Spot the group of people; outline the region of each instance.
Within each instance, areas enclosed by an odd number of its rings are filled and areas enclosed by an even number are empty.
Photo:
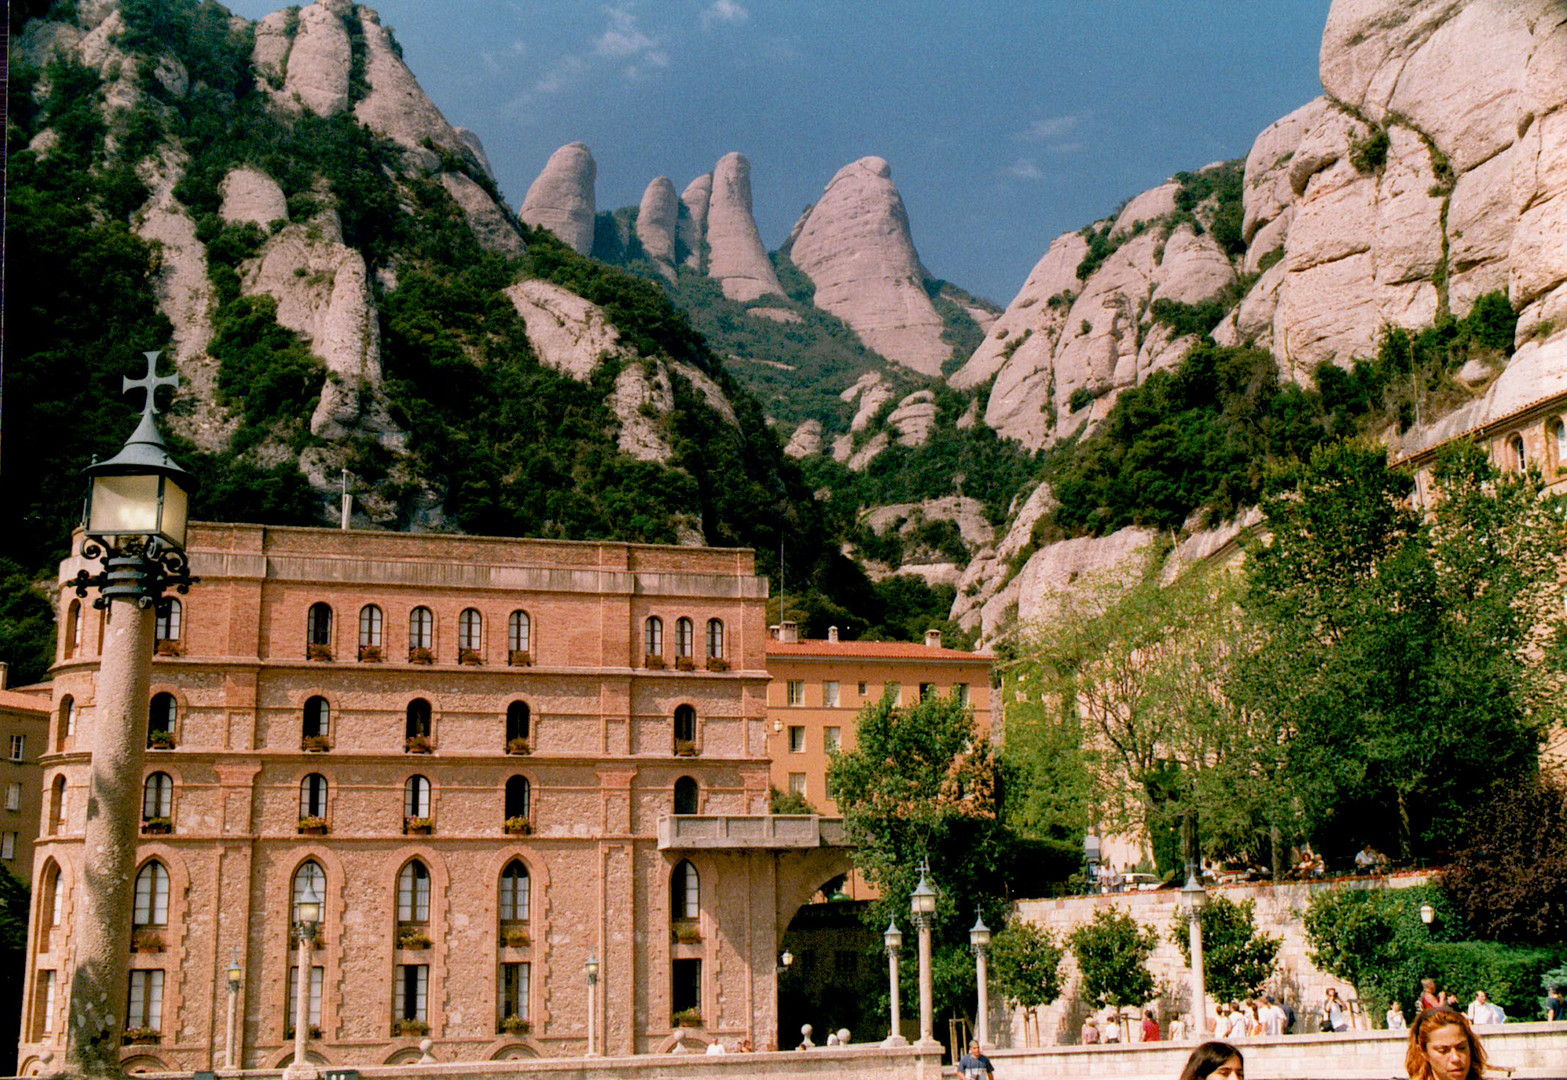
[[[1214,1038],[1221,1041],[1249,1037],[1286,1034],[1296,1021],[1293,1010],[1280,1002],[1271,994],[1261,998],[1217,1004],[1214,1023]]]
[[[1486,1057],[1481,1041],[1465,1015],[1449,1005],[1440,1005],[1421,1010],[1410,1027],[1404,1064],[1409,1080],[1481,1080],[1487,1066]],[[1191,1053],[1179,1080],[1244,1080],[1244,1058],[1241,1051],[1227,1041],[1204,1042]]]

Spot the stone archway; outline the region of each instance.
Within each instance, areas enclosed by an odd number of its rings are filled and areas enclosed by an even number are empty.
[[[809,902],[828,885],[853,870],[849,848],[835,848],[784,856],[780,859],[778,897],[780,952],[788,950],[794,963],[778,975],[778,1047],[785,1051],[801,1044],[803,1023],[813,1026],[812,1042],[823,1046],[829,1032],[847,1027],[856,1042],[880,1040],[887,1034],[863,1005],[868,1000],[875,1000],[875,973],[867,969],[863,958],[867,946],[875,942],[876,934],[861,924],[862,902]]]

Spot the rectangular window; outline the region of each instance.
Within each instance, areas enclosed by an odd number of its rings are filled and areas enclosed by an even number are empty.
[[[797,795],[803,797],[807,796],[807,785],[806,774],[802,772],[800,773],[790,773],[788,777],[789,790],[790,794]]]
[[[12,734],[10,741],[10,760],[15,761],[23,761],[25,750],[25,735],[17,734]]]
[[[10,831],[0,835],[0,859],[9,860],[15,858],[18,836],[18,832]]]
[[[21,782],[12,782],[7,785],[5,800],[5,809],[10,810],[19,810],[22,788]]]
[[[427,1021],[428,965],[397,965],[395,971],[394,1000],[394,1018],[398,1020],[412,1020]]]
[[[529,1005],[531,982],[531,965],[527,963],[503,963],[501,967],[500,981],[501,985],[501,1019],[512,1017],[525,1021],[530,1019]]]
[[[840,703],[840,683],[836,681],[823,681],[823,707],[837,708]]]
[[[804,753],[806,749],[806,729],[802,726],[789,726],[788,731],[789,753]]]
[[[868,685],[866,682],[862,681],[857,683],[857,690],[858,696],[862,699],[864,699],[867,693]]]
[[[319,1028],[321,1024],[321,1004],[324,979],[324,967],[314,966],[310,968],[311,980],[309,991],[309,1023],[312,1027]],[[293,1029],[298,989],[298,966],[293,964],[288,971],[287,1000],[286,1038],[292,1038],[294,1033]]]
[[[787,705],[792,706],[798,706],[803,705],[804,697],[804,680],[788,680],[787,685]]]
[[[127,1029],[142,1028],[157,1031],[161,1030],[161,1010],[165,972],[161,969],[133,970],[130,974]]]
[[[35,981],[35,1017],[34,1021],[35,1039],[53,1033],[55,1026],[56,996],[56,973],[52,970],[40,970]]]
[[[698,959],[678,959],[673,961],[671,1006],[674,1014],[693,1010],[700,1012],[701,1006],[702,961]]]
[[[841,749],[841,727],[835,726],[824,727],[823,740],[824,750],[829,753],[836,752]]]
[[[954,684],[952,694],[953,698],[958,704],[967,707],[970,703],[970,689],[968,684],[964,683]]]

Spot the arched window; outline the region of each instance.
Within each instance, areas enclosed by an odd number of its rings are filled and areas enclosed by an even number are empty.
[[[458,621],[458,640],[459,648],[477,653],[482,649],[482,615],[477,609],[467,608],[460,613]]]
[[[508,649],[512,652],[531,652],[531,620],[527,611],[517,610],[510,614],[508,622]]]
[[[526,922],[530,920],[531,902],[531,884],[528,870],[521,860],[515,859],[508,863],[501,875],[499,903],[500,918],[501,922]]]
[[[663,623],[661,618],[654,616],[648,618],[645,623],[645,656],[663,656]]]
[[[61,700],[59,708],[57,726],[57,750],[63,750],[67,741],[74,737],[76,710],[74,699],[71,695],[65,695]]]
[[[63,891],[60,886],[60,868],[52,859],[47,861],[40,878],[40,891],[38,911],[40,933],[37,947],[39,952],[49,952],[52,947],[51,937],[53,931],[61,925],[63,914]]]
[[[168,748],[173,746],[175,729],[178,716],[177,701],[171,693],[161,692],[153,696],[149,705],[148,746],[158,748]]]
[[[506,736],[508,744],[517,739],[526,740],[531,737],[530,708],[526,702],[518,700],[510,703],[507,708],[506,727]]]
[[[696,738],[696,713],[694,707],[688,704],[683,704],[676,707],[674,714],[674,737],[677,742],[694,742]]]
[[[383,612],[377,605],[372,604],[362,607],[359,618],[359,647],[380,648],[383,640]]]
[[[427,822],[431,815],[431,785],[426,777],[417,774],[405,780],[404,791],[404,812],[405,820],[411,822],[416,820]]]
[[[718,659],[724,658],[724,625],[721,620],[714,618],[707,622],[707,658]]]
[[[66,658],[74,657],[80,650],[82,633],[81,604],[79,600],[72,600],[67,609],[64,631],[64,645]]]
[[[317,695],[307,699],[304,705],[302,723],[302,735],[306,738],[326,738],[330,736],[330,705],[324,697]]]
[[[421,923],[429,921],[430,890],[430,877],[428,869],[422,861],[415,859],[404,866],[398,877],[397,917],[400,922],[414,922]]]
[[[683,617],[676,621],[676,658],[688,658],[692,656],[694,641],[694,627],[691,619]]]
[[[1512,471],[1520,474],[1526,471],[1527,463],[1525,445],[1521,436],[1515,434],[1507,440],[1508,452],[1508,468]]]
[[[525,776],[515,775],[506,780],[504,803],[505,816],[508,820],[516,818],[531,818],[531,784]]]
[[[312,646],[327,647],[331,645],[333,613],[330,605],[324,602],[317,602],[309,608],[307,619],[307,644]]]
[[[325,819],[327,812],[329,785],[325,777],[317,773],[310,773],[301,780],[299,815],[301,819],[310,818]]]
[[[158,770],[148,775],[144,781],[142,805],[142,821],[146,823],[159,819],[167,823],[172,817],[172,804],[173,782],[169,774]]]
[[[405,738],[430,738],[432,727],[432,706],[426,699],[417,698],[409,702],[406,711]]]
[[[682,776],[675,781],[673,792],[673,813],[679,815],[692,815],[698,813],[699,797],[699,787],[697,781],[689,776]]]
[[[167,597],[159,602],[156,612],[155,625],[155,641],[160,642],[177,642],[181,637],[182,603],[177,598]]]
[[[50,801],[48,817],[48,831],[50,835],[58,835],[64,831],[65,819],[65,804],[66,778],[62,775],[56,775],[51,785]]]
[[[679,920],[692,920],[698,918],[700,907],[700,893],[699,878],[695,868],[688,860],[682,860],[674,869],[671,876],[671,909],[673,918]]]
[[[326,886],[326,877],[320,865],[313,860],[307,860],[296,870],[292,885],[292,904],[290,914],[290,923],[299,922],[299,905],[307,899],[312,898],[322,904],[320,911],[324,922],[327,891]]]
[[[157,860],[151,860],[137,874],[134,887],[133,927],[166,926],[168,921],[169,875],[163,864]]]
[[[409,617],[409,646],[411,650],[416,649],[433,650],[433,615],[429,608],[420,605],[412,610]]]

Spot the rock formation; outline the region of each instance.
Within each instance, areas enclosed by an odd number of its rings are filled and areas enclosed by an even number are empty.
[[[670,178],[660,176],[650,183],[641,201],[636,222],[636,236],[645,254],[656,264],[663,275],[671,280],[675,278],[674,266],[676,254],[680,204]]]
[[[283,96],[285,103],[295,103],[320,116],[329,116],[348,108],[349,78],[352,58],[350,40],[342,19],[352,11],[347,0],[318,0],[299,11],[297,29],[287,60]]]
[[[730,153],[721,158],[714,171],[706,225],[706,238],[709,254],[707,274],[720,283],[726,297],[744,303],[768,295],[785,296],[753,218],[749,161],[740,153]]]
[[[220,215],[225,224],[251,223],[267,228],[275,221],[287,222],[289,218],[286,198],[281,187],[271,176],[253,167],[245,166],[229,171],[220,185],[221,196]]]
[[[587,254],[592,251],[596,211],[595,196],[596,167],[589,148],[581,142],[573,142],[557,150],[528,190],[519,216],[527,225],[546,228],[579,254]]]
[[[518,256],[526,249],[521,235],[508,215],[478,183],[465,174],[444,171],[440,176],[441,183],[463,212],[470,228],[480,245],[488,250],[507,256]]]
[[[821,421],[810,419],[801,423],[795,430],[784,450],[785,455],[797,459],[821,453],[823,447],[822,426]]]
[[[802,223],[790,249],[791,260],[815,283],[814,305],[843,319],[869,347],[893,361],[926,375],[938,375],[952,348],[941,340],[944,324],[924,288],[925,273],[912,243],[906,211],[886,160],[868,156],[840,169]]]
[[[928,441],[936,426],[937,406],[934,392],[930,390],[920,390],[902,399],[888,417],[888,423],[897,433],[897,441],[905,447],[914,448],[924,445]]]
[[[394,141],[406,149],[421,154],[430,154],[430,148],[474,156],[477,163],[484,163],[482,149],[475,155],[464,139],[428,97],[396,51],[391,35],[380,23],[376,13],[365,6],[354,9],[362,27],[366,52],[365,74],[369,92],[354,106],[355,117],[367,128]],[[439,159],[432,155],[426,167],[438,167]]]
[[[703,247],[706,242],[707,221],[713,185],[713,174],[707,173],[692,180],[681,196],[682,209],[677,230],[677,238],[683,264],[697,271],[704,269],[705,260]]]
[[[602,308],[559,286],[537,279],[529,279],[510,286],[506,294],[524,321],[529,340],[540,362],[581,382],[587,382],[605,354],[618,350],[619,332],[608,320]]]

